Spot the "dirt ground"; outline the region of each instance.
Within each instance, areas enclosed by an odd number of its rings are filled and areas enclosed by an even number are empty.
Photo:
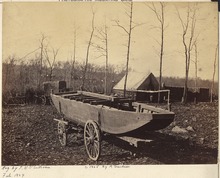
[[[157,132],[145,133],[152,142],[140,144],[138,148],[131,146],[127,143],[116,138],[108,135],[104,137],[102,142],[100,159],[96,162],[90,160],[86,153],[84,145],[82,132],[75,133],[68,136],[68,144],[65,148],[60,145],[57,135],[57,122],[52,119],[57,118],[61,118],[54,107],[48,105],[46,106],[34,105],[18,106],[3,108],[2,117],[2,165],[70,165],[105,164],[109,165],[128,164],[130,165],[139,164],[217,164],[218,132],[218,103],[208,103],[188,104],[184,105],[180,103],[173,103],[172,109],[175,113],[175,121],[168,127]],[[177,127],[188,131],[185,133],[177,133],[172,130]]]

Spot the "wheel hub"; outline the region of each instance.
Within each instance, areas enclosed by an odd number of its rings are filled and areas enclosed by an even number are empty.
[[[89,140],[92,145],[94,142],[94,136],[93,135],[89,137]]]

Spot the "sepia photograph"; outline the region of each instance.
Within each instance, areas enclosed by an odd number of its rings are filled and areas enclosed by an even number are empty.
[[[100,165],[113,165],[119,168],[128,165],[188,165],[201,164],[205,165],[218,163],[219,110],[218,101],[218,27],[218,2],[137,2],[127,1],[124,2],[4,2],[2,8],[2,141],[2,166],[17,166]]]

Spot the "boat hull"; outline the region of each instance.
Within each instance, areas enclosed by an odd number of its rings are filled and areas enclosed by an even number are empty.
[[[172,122],[174,118],[174,112],[154,113],[147,113],[141,112],[127,111],[121,110],[107,106],[101,105],[91,105],[91,104],[65,98],[59,95],[51,94],[52,102],[53,100],[54,105],[58,111],[64,115],[69,121],[74,122],[82,126],[84,126],[88,120],[92,120],[96,122],[100,127],[101,131],[112,134],[123,134],[128,133],[139,130],[158,130],[166,127]]]

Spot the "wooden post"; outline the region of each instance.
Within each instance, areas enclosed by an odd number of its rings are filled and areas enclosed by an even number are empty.
[[[167,100],[168,104],[168,110],[171,111],[170,96],[170,90],[168,90],[168,102]]]

